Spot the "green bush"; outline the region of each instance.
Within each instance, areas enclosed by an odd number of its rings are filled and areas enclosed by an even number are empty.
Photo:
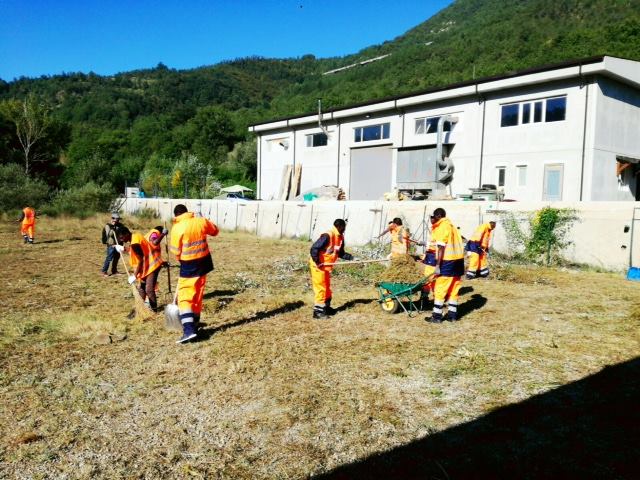
[[[573,225],[578,219],[576,211],[572,209],[561,209],[550,207],[546,207],[540,210],[525,216],[526,228],[522,228],[521,221],[511,212],[504,215],[502,221],[506,232],[508,245],[516,257],[520,257],[524,260],[549,265],[562,262],[561,251],[572,243],[566,237]]]
[[[85,185],[57,192],[49,205],[44,208],[42,212],[53,216],[61,214],[65,214],[82,217],[93,215],[95,213],[109,211],[115,195],[110,184],[97,185],[92,182],[90,182]]]
[[[8,164],[6,165],[0,165],[0,211],[7,212],[14,210],[20,210],[27,205],[38,208],[46,201],[50,194],[50,190],[46,183],[29,177],[24,173],[24,169],[20,166],[16,164]]]

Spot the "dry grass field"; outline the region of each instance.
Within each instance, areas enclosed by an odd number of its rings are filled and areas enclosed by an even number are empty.
[[[512,265],[499,268],[492,279],[464,283],[460,322],[435,325],[424,322],[425,313],[413,318],[381,312],[373,284],[378,266],[343,267],[334,277],[334,305],[341,311],[329,320],[311,319],[312,295],[305,266],[309,243],[258,239],[252,235],[222,232],[211,244],[216,270],[208,278],[203,319],[207,326],[201,342],[179,346],[174,343],[179,334],[164,330],[162,316],[144,324],[128,318],[134,303],[124,275],[101,278],[99,271],[105,253],[98,236],[106,218],[43,220],[38,223],[35,246],[22,246],[16,223],[0,222],[0,268],[3,280],[0,299],[0,477],[5,478],[451,478],[639,478],[640,410],[640,286],[616,274],[566,269],[556,270]],[[125,224],[145,230],[155,222],[125,218]],[[165,293],[168,282],[163,272],[161,287]]]

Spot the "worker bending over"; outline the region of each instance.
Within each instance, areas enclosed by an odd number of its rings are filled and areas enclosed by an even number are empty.
[[[400,256],[405,255],[410,253],[410,248],[412,243],[420,245],[422,244],[410,238],[411,237],[409,229],[403,226],[402,218],[397,217],[390,221],[388,227],[377,237],[379,238],[388,233],[391,235],[391,251],[388,258],[394,258]]]
[[[346,222],[342,219],[336,219],[333,224],[333,228],[328,233],[323,233],[310,249],[310,254],[309,265],[310,269],[312,286],[314,291],[314,299],[313,318],[320,319],[325,318],[336,313],[335,309],[331,307],[332,293],[330,284],[333,265],[340,258],[347,261],[353,260],[353,256],[344,250],[344,232],[346,228]]]
[[[487,259],[491,238],[496,225],[496,221],[489,221],[478,226],[473,235],[468,241],[466,246],[469,261],[466,276],[467,279],[473,279],[477,277],[487,278],[489,274],[489,269]]]
[[[36,213],[32,207],[26,206],[22,210],[20,218],[18,221],[21,222],[21,233],[23,237],[24,244],[34,244],[35,225]]]
[[[203,297],[207,274],[213,270],[214,266],[207,242],[207,236],[217,236],[219,231],[216,225],[206,218],[196,218],[192,212],[188,212],[186,206],[179,204],[174,209],[174,225],[172,229],[170,247],[172,252],[180,263],[180,273],[177,287],[179,312],[183,330],[183,336],[175,343],[185,343],[191,341],[197,337],[197,328],[200,321]]]
[[[168,232],[164,227],[158,226],[153,229],[144,236],[137,232],[132,233],[127,233],[126,238],[121,236],[124,241],[130,242],[130,263],[133,269],[133,273],[129,278],[129,283],[133,284],[137,280],[141,281],[137,287],[139,293],[142,299],[148,299],[150,308],[155,311],[157,310],[157,301],[156,294],[158,277],[161,268],[165,263],[161,255],[160,243],[164,237]],[[116,250],[121,254],[124,250],[123,245],[116,245]]]
[[[432,213],[431,220],[433,228],[432,239],[436,245],[436,263],[434,272],[436,276],[434,284],[434,303],[432,317],[426,321],[433,323],[441,323],[443,319],[444,302],[448,303],[447,321],[457,321],[458,294],[461,283],[461,278],[464,274],[464,252],[462,240],[457,228],[449,220],[444,209],[438,208]]]

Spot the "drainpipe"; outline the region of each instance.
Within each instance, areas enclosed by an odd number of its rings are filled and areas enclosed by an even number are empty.
[[[484,146],[485,127],[486,111],[486,99],[479,96],[479,98],[483,105],[482,110],[482,118],[481,135],[480,156],[479,171],[479,175],[478,188],[482,188],[482,170],[483,166]],[[477,91],[477,84],[476,89]]]
[[[337,151],[337,178],[336,185],[339,189],[340,179],[340,174],[341,146],[341,125],[339,122],[337,125],[337,134],[338,138]]]
[[[258,161],[257,178],[257,199],[262,199],[261,177],[262,157],[261,152],[262,154],[262,143],[261,145],[262,136],[260,135],[256,138],[257,144]]]
[[[579,200],[582,201],[583,199],[584,175],[585,163],[586,141],[587,118],[589,95],[589,84],[588,80],[585,84],[586,79],[584,77],[582,73],[582,65],[580,65],[579,69],[579,74],[580,78],[586,89],[585,94],[584,114],[583,131],[582,151],[581,156],[580,188]]]

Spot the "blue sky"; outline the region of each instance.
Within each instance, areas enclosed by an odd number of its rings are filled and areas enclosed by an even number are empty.
[[[156,66],[160,61],[171,68],[182,69],[214,64],[220,61],[254,55],[269,57],[297,57],[309,53],[319,57],[339,56],[356,52],[365,47],[392,39],[427,19],[453,1],[449,0],[367,0],[244,0],[153,1],[147,0],[112,1],[106,0],[0,0],[0,78],[7,81],[22,76],[30,77],[68,72],[94,72],[102,75]]]

